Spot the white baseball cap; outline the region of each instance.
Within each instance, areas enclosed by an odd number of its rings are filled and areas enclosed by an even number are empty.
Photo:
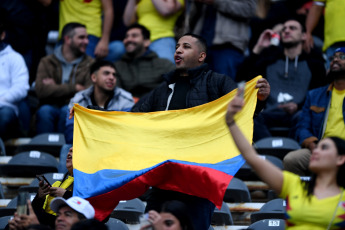
[[[86,200],[82,198],[75,196],[65,200],[64,198],[60,197],[54,198],[51,202],[50,207],[56,214],[61,206],[62,205],[66,205],[73,209],[74,210],[84,215],[87,219],[91,219],[94,218],[95,214],[95,211],[91,204]]]

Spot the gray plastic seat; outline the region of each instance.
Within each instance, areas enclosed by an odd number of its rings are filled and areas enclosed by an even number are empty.
[[[242,166],[239,170],[235,175],[235,177],[240,179],[244,181],[248,181],[252,180],[253,181],[260,180],[250,166],[246,163],[242,165]],[[274,156],[268,155],[261,155],[262,158],[269,161],[279,168],[282,169],[283,169],[283,164],[282,160]]]
[[[277,199],[271,200],[261,207],[261,209],[257,212],[252,213],[250,219],[251,217],[251,223],[254,223],[260,220],[267,219],[284,219],[285,217],[286,207],[285,200],[279,198]]]
[[[229,184],[224,196],[224,201],[227,202],[235,203],[235,202],[239,203],[240,202],[251,202],[251,198],[249,190],[245,183],[240,179],[235,177],[234,177]]]
[[[32,151],[28,152],[24,152],[14,155],[8,163],[4,165],[0,165],[0,176],[19,177],[33,177],[38,174],[42,174],[50,172],[57,172],[57,168],[58,164],[57,160],[51,155],[47,153],[43,152],[36,151]]]
[[[221,209],[215,208],[215,210],[212,217],[211,224],[215,226],[233,225],[233,221],[231,213],[229,208],[225,202],[223,202]]]
[[[129,230],[128,226],[123,222],[122,221],[115,218],[109,218],[109,219],[106,224],[109,230]]]
[[[8,222],[13,216],[13,213],[12,215],[9,215],[0,217],[0,230],[6,229],[4,228],[7,226]]]
[[[250,225],[247,229],[248,230],[285,230],[285,221],[281,219],[262,219],[264,220],[260,220]]]
[[[66,143],[65,140],[64,134],[60,133],[43,133],[45,134],[40,134],[32,138],[32,140],[27,144],[18,146],[18,152],[28,151],[35,150],[49,153],[56,157],[59,157],[60,153],[61,147]]]
[[[21,186],[19,189],[19,192],[27,192],[32,193],[37,192],[39,185],[39,181],[36,179],[32,181],[30,185],[25,186]],[[47,180],[48,180],[51,185],[55,183],[57,181],[62,181],[62,178],[63,180],[65,174],[61,173],[47,173],[43,174]]]
[[[145,209],[145,205],[140,199],[136,198],[135,199],[126,201],[120,201],[111,214],[111,217],[118,219],[122,221],[127,224],[137,224],[140,222],[139,219],[140,215],[144,214]]]
[[[17,204],[18,196],[17,196],[11,200],[6,207],[9,208],[17,209],[15,208],[17,208]],[[27,198],[31,200],[32,201],[36,195],[36,193],[28,193],[27,196]]]
[[[293,139],[286,137],[269,137],[261,139],[260,140],[256,142],[254,146],[259,154],[276,156],[282,160],[285,156],[285,155],[291,151],[293,151],[301,148],[298,142]]]
[[[2,139],[0,137],[0,156],[6,156],[6,151],[4,143]]]

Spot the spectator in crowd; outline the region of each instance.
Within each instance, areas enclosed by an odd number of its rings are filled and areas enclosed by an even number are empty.
[[[72,161],[73,155],[73,147],[71,147],[67,155],[65,163],[68,172],[66,173],[61,181],[57,181],[50,186],[46,182],[42,181],[39,182],[39,186],[37,194],[32,202],[33,211],[34,210],[40,223],[54,228],[55,221],[56,217],[56,213],[51,209],[50,202],[56,197],[62,197],[66,199],[72,197],[74,179],[73,174],[73,165]]]
[[[31,203],[28,199],[27,203],[28,213],[19,215],[17,212],[14,213],[13,218],[8,221],[8,225],[3,229],[15,230],[18,230],[29,229],[29,226],[34,225],[41,225],[38,220],[33,209],[31,205]]]
[[[193,107],[210,102],[228,93],[232,90],[236,88],[236,83],[228,76],[214,72],[208,68],[208,65],[204,62],[207,55],[206,52],[207,49],[206,42],[202,37],[192,34],[186,34],[179,39],[176,47],[175,56],[175,60],[176,70],[170,72],[164,76],[164,82],[156,88],[146,97],[134,106],[132,112],[147,112],[182,109]],[[186,204],[188,211],[191,215],[192,221],[195,229],[208,229],[210,225],[212,216],[215,206],[209,201],[205,199],[173,191],[164,190],[153,187],[148,197],[147,202],[146,211],[153,210],[160,212],[161,206],[165,201],[174,200],[178,200]],[[258,92],[257,96],[259,100],[265,100],[269,94],[270,89],[267,81],[263,78],[258,80],[257,84]]]
[[[285,170],[290,171],[296,174],[303,176],[309,175],[308,164],[310,157],[318,142],[323,138],[331,136],[337,136],[345,139],[345,47],[342,47],[335,50],[330,66],[330,70],[326,78],[333,82],[328,85],[309,91],[298,122],[297,128],[296,137],[302,147],[302,149],[291,152],[286,155],[283,162]]]
[[[165,202],[162,206],[162,211],[159,213],[153,210],[149,211],[148,216],[148,221],[151,223],[147,226],[141,226],[141,230],[147,229],[151,229],[152,226],[156,230],[170,229],[181,230],[194,230],[188,210],[185,204],[181,202],[176,200],[175,200]]]
[[[241,97],[236,96],[229,104],[226,116],[226,121],[234,141],[239,151],[246,161],[262,180],[283,199],[286,201],[286,229],[336,229],[345,224],[344,216],[345,210],[342,205],[345,201],[345,196],[343,196],[345,183],[344,177],[345,163],[345,140],[337,137],[329,137],[321,140],[313,151],[309,165],[309,169],[314,173],[309,182],[302,181],[299,176],[287,171],[282,171],[269,161],[265,160],[259,156],[253,147],[244,136],[234,120],[234,115],[242,109],[244,102]]]
[[[193,33],[201,35],[206,39],[208,47],[208,63],[210,64],[210,68],[217,72],[228,75],[233,79],[235,78],[238,67],[244,59],[244,53],[248,45],[249,39],[249,19],[255,15],[256,5],[256,0],[245,0],[241,1],[233,0],[224,1],[220,0],[196,0],[191,2],[189,29]]]
[[[125,35],[127,29],[123,22],[123,15],[127,2],[127,0],[112,0],[114,16],[113,24],[112,29],[110,34],[109,51],[108,55],[103,59],[105,60],[115,62],[119,60],[125,52],[125,48],[123,42]]]
[[[146,27],[150,31],[151,35],[151,42],[150,49],[156,53],[161,58],[165,58],[169,60],[174,63],[174,55],[176,43],[175,39],[174,28],[176,22],[178,18],[182,12],[184,8],[185,0],[172,0],[168,1],[162,0],[128,0],[124,14],[124,22],[126,26],[128,26],[136,22]]]
[[[70,230],[73,225],[78,222],[88,219],[94,219],[95,211],[91,204],[86,200],[77,196],[73,196],[68,199],[67,200],[61,197],[58,197],[52,200],[50,206],[55,213],[57,213],[57,216],[55,220],[55,230]],[[27,229],[31,225],[40,224],[33,210],[29,201],[28,200],[29,214],[27,215],[20,215],[15,214],[13,219],[9,221],[9,230],[18,230]]]
[[[334,52],[337,48],[345,46],[345,31],[341,28],[344,28],[345,24],[342,16],[345,11],[345,2],[341,0],[332,0],[334,1],[326,0],[314,0],[314,2],[308,13],[306,21],[306,35],[307,35],[305,48],[308,52],[314,45],[312,33],[317,26],[320,19],[324,12],[324,39],[323,50],[327,57],[327,63],[326,65],[328,69],[330,62],[329,60],[332,56]]]
[[[36,116],[36,131],[38,134],[48,132],[64,132],[67,107],[67,104],[71,98],[75,93],[85,89],[91,84],[91,80],[89,76],[89,70],[90,66],[93,62],[93,59],[85,54],[86,48],[88,44],[88,39],[85,25],[77,23],[66,24],[62,32],[63,36],[63,44],[55,49],[54,53],[41,59],[37,73],[35,90],[41,105],[38,110]]]
[[[236,80],[248,80],[258,75],[262,75],[267,79],[271,86],[271,92],[267,100],[264,111],[259,114],[254,120],[254,141],[271,136],[269,128],[278,127],[283,127],[292,128],[296,122],[296,115],[303,105],[308,90],[318,87],[326,84],[322,54],[315,52],[308,54],[303,51],[303,43],[306,37],[302,24],[295,20],[288,20],[284,23],[281,35],[281,40],[283,48],[271,45],[271,37],[275,34],[273,30],[268,29],[263,32],[253,49],[253,53],[245,60],[238,74]]]
[[[102,60],[98,60],[90,66],[90,72],[91,78],[93,85],[88,88],[77,93],[75,95],[70,101],[68,106],[70,110],[75,103],[85,107],[90,106],[99,107],[105,110],[130,111],[134,103],[132,95],[128,92],[121,88],[116,86],[117,80],[116,81],[117,73],[116,69],[113,63],[106,61]],[[70,119],[66,115],[66,121],[65,138],[67,143],[72,143],[73,139],[73,133],[74,119]]]
[[[159,58],[155,52],[150,50],[150,32],[144,26],[137,24],[133,24],[127,30],[125,38],[123,42],[127,51],[120,61],[116,62],[115,65],[118,72],[118,78],[120,86],[129,91],[136,97],[140,98],[158,86],[163,80],[163,74],[174,69],[176,67],[171,62],[163,58]]]
[[[0,66],[1,71],[0,72],[0,138],[7,139],[15,136],[19,136],[20,129],[19,112],[18,103],[26,97],[29,87],[29,76],[27,67],[23,58],[20,54],[13,50],[12,47],[3,41],[6,35],[5,28],[5,23],[2,17],[0,20]]]
[[[22,55],[29,71],[29,83],[31,84],[35,79],[37,67],[41,58],[45,56],[45,48],[48,31],[49,30],[48,25],[49,20],[47,20],[48,16],[52,13],[52,8],[48,6],[51,0],[35,0],[31,1],[21,0],[2,0],[0,3],[0,8],[5,10],[0,12],[0,16],[5,18],[7,26],[5,41],[6,43],[10,44],[13,49]]]
[[[95,216],[95,210],[90,203],[82,198],[74,196],[66,200],[62,197],[58,197],[53,200],[50,205],[51,209],[57,213],[55,223],[55,230],[70,230],[73,224],[86,219],[93,219]]]
[[[73,224],[86,219],[93,219],[95,215],[95,211],[91,204],[86,200],[82,198],[74,196],[66,200],[64,198],[58,197],[53,200],[50,205],[52,210],[58,214],[55,221],[55,230],[70,230]]]
[[[72,22],[76,22],[81,23],[86,25],[88,35],[89,43],[86,50],[86,54],[92,57],[103,58],[108,55],[108,48],[111,30],[114,17],[113,11],[112,0],[94,0],[90,1],[60,1],[59,13],[59,34],[63,40],[63,33],[62,31],[65,25]],[[102,15],[103,17],[103,23],[102,20]]]

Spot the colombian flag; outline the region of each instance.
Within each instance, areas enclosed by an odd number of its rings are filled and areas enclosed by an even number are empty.
[[[187,109],[145,113],[113,112],[107,112],[87,109],[78,105],[74,106],[75,115],[74,132],[74,153],[73,157],[74,173],[74,196],[78,196],[88,199],[95,209],[97,219],[102,220],[110,214],[120,200],[129,200],[140,196],[151,186],[180,192],[208,199],[220,208],[227,187],[230,181],[244,162],[233,141],[225,122],[225,115],[228,103],[237,94],[235,90],[213,102]],[[251,142],[253,130],[253,116],[257,99],[255,86],[259,76],[246,84],[245,97],[246,104],[241,112],[234,118],[248,140]]]

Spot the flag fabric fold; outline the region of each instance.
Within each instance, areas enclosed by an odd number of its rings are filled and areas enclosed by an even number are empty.
[[[129,200],[140,196],[151,186],[180,192],[208,199],[220,208],[228,184],[244,162],[233,141],[225,122],[225,115],[227,106],[238,90],[234,90],[228,94],[212,102],[188,109],[142,113],[119,112],[115,111],[107,112],[87,109],[78,105],[74,106],[75,116],[74,120],[73,161],[75,181],[73,195],[88,199],[95,209],[97,219],[102,220],[110,214],[120,200]],[[236,115],[235,120],[247,139],[251,142],[253,133],[253,115],[256,107],[257,93],[255,86],[259,76],[246,83],[245,94],[245,105],[242,111]]]

